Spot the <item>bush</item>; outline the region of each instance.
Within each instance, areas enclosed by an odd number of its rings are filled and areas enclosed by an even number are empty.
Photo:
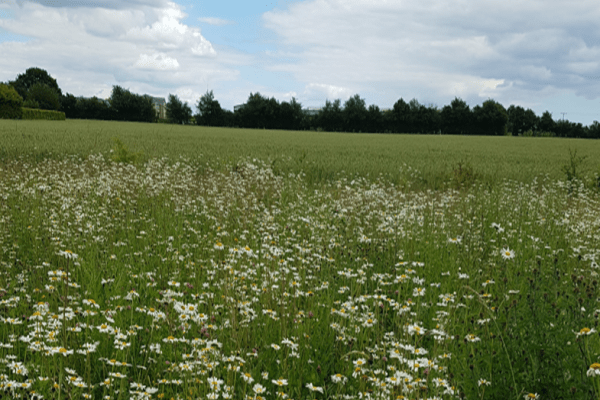
[[[5,84],[0,84],[0,119],[17,119],[22,117],[22,111],[23,99],[13,87]]]
[[[113,138],[114,145],[111,151],[111,159],[115,162],[131,164],[140,161],[143,157],[143,152],[134,152],[130,151],[122,141],[118,138]]]
[[[51,110],[32,109],[28,108],[22,108],[22,119],[27,120],[65,120],[65,113],[63,112]]]

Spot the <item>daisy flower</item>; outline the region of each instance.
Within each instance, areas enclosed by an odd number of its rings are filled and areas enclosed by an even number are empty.
[[[514,251],[513,251],[508,248],[504,248],[501,252],[502,258],[506,260],[507,259],[512,259],[516,256],[515,255]]]
[[[600,376],[600,363],[593,363],[589,368],[587,372],[587,376],[590,377],[596,376]]]

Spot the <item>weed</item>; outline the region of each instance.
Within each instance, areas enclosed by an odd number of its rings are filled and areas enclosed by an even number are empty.
[[[111,159],[115,162],[123,163],[132,164],[139,162],[143,158],[143,153],[139,152],[135,153],[130,151],[125,145],[119,138],[113,138],[114,145],[111,151]]]

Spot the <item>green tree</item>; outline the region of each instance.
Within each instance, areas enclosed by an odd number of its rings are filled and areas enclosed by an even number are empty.
[[[544,132],[551,132],[556,133],[556,123],[553,119],[551,113],[547,111],[545,111],[540,118],[539,129]]]
[[[301,129],[303,118],[302,105],[293,97],[290,102],[281,102],[279,109],[279,119],[278,128],[283,129],[293,130],[297,130]]]
[[[265,97],[258,92],[254,94],[250,93],[248,100],[242,108],[238,109],[237,116],[240,127],[253,128],[271,128],[279,110],[279,106],[276,100]]]
[[[113,88],[110,100],[110,106],[112,110],[112,114],[115,119],[123,121],[129,121],[152,122],[156,118],[156,114],[152,99],[148,96],[137,95],[119,86],[113,86]]]
[[[37,84],[45,84],[49,87],[55,90],[58,95],[61,96],[62,92],[55,78],[54,80],[45,69],[34,67],[26,70],[24,74],[19,74],[14,81],[9,82],[17,91],[23,99],[27,98],[27,94],[30,88]]]
[[[67,93],[61,97],[61,108],[60,110],[64,112],[66,118],[79,118],[77,115],[77,98],[73,94]]]
[[[316,126],[321,128],[326,131],[339,131],[342,129],[343,119],[341,104],[340,99],[337,99],[332,102],[328,100],[326,100],[325,106],[320,110],[317,116],[316,121]]]
[[[367,115],[366,101],[357,94],[348,99],[344,104],[343,115],[344,122],[343,125],[344,130],[348,132],[361,132],[365,130],[365,122]]]
[[[58,110],[61,108],[60,95],[55,89],[51,87],[44,83],[37,83],[32,86],[28,89],[26,100],[30,102],[34,102],[38,104],[38,108],[46,110]]]
[[[77,98],[74,113],[76,116],[72,118],[100,120],[108,120],[115,119],[112,109],[106,101],[94,96],[91,98]]]
[[[191,109],[188,104],[183,102],[175,95],[169,94],[168,101],[166,105],[166,112],[167,118],[171,123],[182,124],[187,124],[192,117],[192,113]]]
[[[394,104],[392,113],[393,117],[394,132],[399,133],[407,133],[412,131],[411,123],[411,109],[409,105],[401,98]]]
[[[442,128],[443,132],[447,134],[467,134],[470,132],[472,121],[472,113],[469,107],[465,101],[459,98],[455,98],[449,105],[444,106],[441,112]]]
[[[367,111],[365,122],[365,132],[378,133],[383,131],[383,116],[380,109],[377,105],[370,105]]]
[[[22,114],[23,99],[18,93],[14,87],[6,84],[0,83],[0,119],[16,119],[21,118]]]
[[[506,131],[508,119],[508,115],[504,107],[499,103],[491,99],[489,99],[480,106],[478,105],[473,108],[473,113],[475,125],[477,130],[477,134],[488,135],[502,135],[506,134]]]
[[[194,117],[198,125],[211,126],[223,126],[224,122],[224,116],[223,111],[218,101],[214,99],[213,90],[206,92],[199,100],[196,106],[198,110],[198,114]]]

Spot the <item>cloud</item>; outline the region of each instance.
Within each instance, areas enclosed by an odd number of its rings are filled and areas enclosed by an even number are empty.
[[[471,103],[480,103],[490,97],[508,104],[515,99],[532,98],[557,91],[574,90],[578,95],[593,98],[600,97],[600,81],[586,79],[582,76],[600,76],[600,31],[595,28],[600,12],[596,1],[581,0],[569,2],[569,8],[557,0],[532,0],[525,2],[498,0],[459,0],[451,2],[444,0],[395,1],[391,0],[310,0],[291,4],[286,8],[268,12],[263,15],[263,23],[279,40],[278,53],[294,54],[278,58],[275,51],[268,68],[274,71],[287,72],[306,85],[309,93],[321,92],[328,97],[334,94],[327,87],[345,88],[352,93],[358,93],[383,106],[390,105],[400,97],[447,105],[453,96],[458,95]]]
[[[219,26],[235,24],[235,22],[233,21],[212,17],[204,17],[197,19],[201,22],[205,23],[209,25]]]
[[[333,100],[338,99],[345,100],[349,98],[353,93],[349,88],[340,87],[332,85],[327,84],[315,83],[311,83],[305,86],[304,97],[309,98],[307,99],[322,98],[324,95],[326,99]]]
[[[248,57],[229,50],[217,52],[210,41],[202,35],[199,28],[184,23],[186,16],[181,7],[173,2],[140,1],[133,3],[132,7],[112,6],[107,1],[97,3],[106,7],[92,7],[92,2],[86,2],[86,7],[71,7],[69,2],[58,3],[51,7],[32,2],[2,4],[3,9],[10,14],[9,18],[0,17],[0,29],[29,39],[23,43],[5,41],[0,43],[0,81],[11,80],[31,66],[36,66],[45,69],[57,80],[63,91],[78,95],[108,97],[113,85],[119,85],[138,93],[144,93],[165,97],[176,90],[186,94],[186,101],[193,94],[203,93],[208,84],[217,89],[228,82],[239,79],[237,65],[249,62]]]
[[[125,1],[119,0],[18,0],[18,4],[32,3],[36,3],[46,7],[61,8],[97,8],[120,9],[129,9],[140,6],[161,7],[165,6],[168,2],[165,0],[129,0]]]
[[[164,54],[160,53],[156,53],[152,55],[142,54],[134,66],[138,68],[146,69],[161,70],[176,70],[179,66],[178,61],[174,58],[169,57]]]

